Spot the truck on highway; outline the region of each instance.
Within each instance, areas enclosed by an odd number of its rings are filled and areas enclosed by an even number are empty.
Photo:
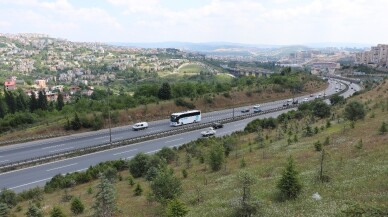
[[[211,127],[206,130],[201,132],[202,137],[207,137],[214,136],[216,133],[216,129],[215,131],[213,127]]]

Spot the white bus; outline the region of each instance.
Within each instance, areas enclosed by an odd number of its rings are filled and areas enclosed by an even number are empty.
[[[256,113],[263,111],[262,110],[260,106],[261,105],[257,105],[253,106],[253,112]]]
[[[195,123],[201,121],[201,111],[197,110],[193,110],[189,111],[176,113],[171,114],[170,121],[170,125],[173,126],[179,126],[181,125]]]

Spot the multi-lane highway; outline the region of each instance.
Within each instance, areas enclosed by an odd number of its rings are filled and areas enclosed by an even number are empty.
[[[86,155],[46,164],[0,174],[0,188],[9,188],[18,192],[27,189],[37,186],[43,186],[45,182],[55,175],[60,173],[64,174],[69,172],[82,171],[89,167],[103,161],[117,159],[128,159],[140,152],[151,153],[156,152],[165,146],[171,147],[180,145],[199,138],[201,129],[181,134],[148,141]],[[73,149],[94,144],[106,143],[109,139],[109,135],[107,130],[65,137],[14,145],[6,147],[0,149],[0,162],[10,162],[22,159]],[[168,119],[159,121],[150,122],[150,127],[144,131],[135,132],[130,130],[130,127],[124,127],[113,129],[112,134],[112,140],[115,141],[155,132],[171,129]],[[217,131],[217,136],[225,135],[244,128],[246,124],[257,117],[255,117],[224,125],[224,128]],[[231,109],[224,110],[203,114],[203,122],[208,122],[223,118],[231,117],[233,115]],[[284,100],[269,103],[261,104],[263,110],[272,108],[282,106]],[[332,81],[324,92],[328,95],[335,93],[335,87],[340,85]],[[346,97],[352,94],[355,90],[359,90],[359,85],[352,84],[353,89],[349,89],[344,95]],[[263,117],[276,116],[288,110],[284,110],[276,113],[272,113],[260,116]],[[240,115],[243,107],[235,109],[235,116]],[[306,97],[312,100],[310,96],[297,97],[300,103]]]

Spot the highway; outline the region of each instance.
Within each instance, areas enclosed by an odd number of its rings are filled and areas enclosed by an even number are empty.
[[[86,170],[90,165],[94,165],[103,161],[118,159],[129,159],[140,152],[148,153],[152,153],[156,152],[165,146],[172,147],[181,145],[199,138],[201,129],[181,134],[166,137],[99,152],[36,166],[8,172],[0,174],[0,188],[8,188],[17,192],[37,186],[44,186],[45,182],[55,175],[61,173],[63,174],[71,172]],[[89,133],[67,137],[46,140],[14,145],[0,149],[0,163],[5,160],[8,162],[15,157],[22,159],[36,155],[69,149],[81,147],[83,145],[88,146],[92,144],[97,144],[109,141],[109,135],[107,129],[102,131]],[[148,133],[171,129],[168,120],[162,120],[160,121],[150,122],[150,128],[144,131],[132,132],[129,127],[120,127],[112,131],[112,141],[124,139]],[[227,124],[221,129],[217,130],[217,136],[223,136],[242,129],[251,121],[259,117],[252,118],[243,120]],[[232,116],[232,110],[229,109],[220,111],[203,114],[203,121],[207,122]],[[282,106],[284,100],[262,104],[263,110],[276,107]],[[328,89],[324,92],[328,95],[335,93],[335,82],[330,82]],[[354,90],[350,89],[342,95],[347,97],[360,88],[358,85],[352,84]],[[284,110],[276,113],[265,114],[260,117],[275,117],[288,110]],[[235,116],[242,114],[241,109],[246,107],[235,108]],[[312,98],[308,96],[297,97],[300,103],[305,97]]]

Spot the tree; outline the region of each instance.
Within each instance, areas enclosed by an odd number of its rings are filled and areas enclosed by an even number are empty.
[[[363,104],[357,101],[352,101],[346,105],[344,113],[345,118],[351,121],[355,121],[361,119],[363,119],[365,116],[366,112],[364,107]]]
[[[108,167],[103,173],[106,178],[111,182],[113,183],[117,181],[118,177],[118,172],[116,168],[112,167]]]
[[[60,111],[61,111],[64,106],[64,99],[62,94],[60,93],[58,93],[57,104],[57,110]]]
[[[166,212],[166,216],[169,217],[181,217],[186,216],[189,211],[186,205],[182,202],[176,199],[169,201],[167,205]]]
[[[54,206],[50,213],[50,217],[66,217],[66,216],[63,211],[59,206]]]
[[[284,171],[283,172],[282,176],[277,185],[277,187],[280,191],[281,195],[283,199],[294,199],[300,194],[302,187],[302,185],[299,179],[298,174],[298,173],[295,168],[293,158],[290,156],[288,160],[288,164]]]
[[[85,208],[84,205],[80,199],[81,198],[75,197],[74,197],[71,203],[71,209],[72,213],[76,215],[81,214],[83,213]]]
[[[4,117],[6,114],[6,105],[4,103],[2,98],[0,98],[0,118],[4,118]]]
[[[43,110],[47,110],[48,106],[47,97],[45,91],[39,91],[38,96],[38,108],[39,108]]]
[[[331,105],[344,104],[345,102],[345,98],[342,96],[336,94],[330,97],[330,101]]]
[[[30,112],[31,112],[35,111],[38,107],[38,104],[35,93],[33,90],[31,93],[30,101],[29,105],[30,103]]]
[[[78,130],[80,129],[82,125],[81,124],[80,118],[79,118],[77,113],[75,113],[74,118],[71,122],[71,126],[73,130]]]
[[[19,111],[24,111],[26,108],[26,104],[24,98],[20,93],[16,98],[16,110]]]
[[[329,117],[331,112],[331,109],[329,105],[322,101],[316,101],[318,102],[314,103],[313,110],[313,114],[318,117],[321,118]]]
[[[172,95],[171,92],[171,88],[169,84],[170,83],[164,82],[166,83],[163,83],[158,92],[158,98],[163,100],[167,100],[171,99]]]
[[[137,196],[143,195],[142,194],[143,190],[140,184],[138,183],[137,183],[135,188],[134,191],[134,195]]]
[[[9,206],[8,208],[7,204],[0,202],[0,217],[8,217],[9,215]]]
[[[155,155],[157,155],[161,158],[165,159],[167,163],[170,163],[175,160],[176,156],[177,156],[176,152],[172,149],[168,147],[164,147]]]
[[[93,208],[95,212],[95,216],[98,217],[113,217],[116,209],[116,191],[113,184],[103,175],[101,175],[100,178],[100,182],[97,186],[98,191],[96,195],[95,196],[95,202]]]
[[[16,206],[17,202],[17,196],[15,192],[11,190],[7,189],[4,188],[0,193],[0,203],[4,203],[5,204],[10,208]]]
[[[210,147],[209,158],[209,164],[212,170],[212,171],[216,171],[220,170],[224,162],[224,147],[220,144],[213,144],[211,148]]]
[[[178,196],[182,194],[182,187],[180,179],[174,176],[173,172],[171,170],[165,169],[166,170],[161,170],[151,183],[151,189],[157,201],[165,205],[167,201],[170,200],[177,198]]]
[[[150,158],[149,156],[143,153],[138,153],[134,158],[130,160],[129,165],[129,170],[132,176],[135,178],[141,177],[146,174],[147,170],[148,172]]]
[[[379,129],[380,134],[385,134],[387,131],[387,127],[385,122],[382,122],[382,124]]]
[[[15,113],[16,111],[16,103],[15,98],[12,92],[6,91],[5,92],[5,100],[8,107],[8,111],[11,113]]]
[[[35,204],[30,202],[29,205],[28,209],[26,213],[26,216],[29,217],[43,217],[43,213]]]
[[[257,213],[259,204],[258,201],[252,199],[251,188],[251,186],[255,184],[257,182],[256,181],[255,177],[251,174],[247,172],[243,171],[238,174],[237,179],[238,186],[241,190],[242,194],[238,201],[237,207],[236,207],[234,216],[249,217]]]

